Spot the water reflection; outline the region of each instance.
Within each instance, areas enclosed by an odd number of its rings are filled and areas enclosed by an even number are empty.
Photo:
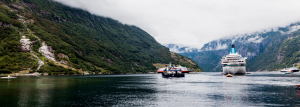
[[[208,73],[188,74],[183,78],[164,78],[158,74],[115,75],[101,75],[79,76],[50,76],[28,77],[19,77],[15,79],[0,79],[0,103],[6,106],[298,106],[299,103],[300,91],[295,89],[295,84],[300,83],[300,74],[285,75],[280,73],[268,72],[263,73],[251,73],[251,75],[241,76],[235,76],[231,78],[227,78],[219,73]]]
[[[29,91],[28,88],[22,88],[24,89],[20,90],[19,95],[18,106],[24,107],[25,106],[29,106],[28,103],[29,98],[28,91]]]

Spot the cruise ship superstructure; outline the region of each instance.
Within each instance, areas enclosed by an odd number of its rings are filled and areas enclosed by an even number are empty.
[[[235,75],[238,74],[242,74],[242,75],[246,73],[246,59],[248,58],[244,57],[243,57],[235,51],[235,47],[233,43],[232,46],[230,54],[227,55],[221,59],[223,73],[224,75],[231,74]]]

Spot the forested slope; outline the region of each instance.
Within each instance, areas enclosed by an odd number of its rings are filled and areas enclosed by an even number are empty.
[[[183,65],[196,69],[200,69],[199,65],[194,65],[185,60],[189,59],[179,55],[181,57],[172,57],[169,49],[160,44],[149,34],[136,26],[126,25],[112,19],[94,15],[80,9],[71,8],[49,0],[1,0],[2,4],[1,5],[0,21],[9,25],[10,26],[2,26],[1,29],[7,31],[0,35],[2,39],[0,48],[1,52],[0,60],[2,65],[0,69],[7,71],[11,71],[15,67],[7,67],[4,62],[8,62],[3,59],[10,59],[14,61],[14,59],[6,58],[8,56],[13,57],[10,53],[21,54],[18,56],[27,59],[35,64],[24,64],[16,70],[12,71],[17,72],[27,65],[29,70],[37,68],[37,62],[32,55],[15,47],[21,47],[22,44],[19,43],[21,36],[26,36],[30,41],[34,41],[31,46],[33,54],[37,55],[45,63],[39,71],[42,72],[78,73],[78,71],[87,71],[107,73],[122,73],[147,72],[156,70],[152,63],[167,63],[171,62],[177,64],[185,62]],[[40,51],[42,46],[46,45],[49,57],[53,53],[53,60],[49,60],[49,58]],[[67,67],[62,67],[56,64],[56,62],[69,66]],[[16,35],[13,37],[9,37],[4,35]],[[10,48],[5,46],[5,44],[10,46]],[[184,60],[177,59],[182,57]],[[10,42],[14,42],[15,44],[10,44]]]
[[[257,70],[261,71],[262,70],[272,71],[279,70],[286,67],[290,67],[294,65],[299,67],[300,57],[300,32],[299,30],[297,31],[292,33],[288,35],[288,39],[278,41],[277,39],[277,42],[275,37],[274,40],[274,41],[269,42],[268,46],[267,46],[263,52],[252,59],[249,60],[249,66],[251,69],[256,71]]]

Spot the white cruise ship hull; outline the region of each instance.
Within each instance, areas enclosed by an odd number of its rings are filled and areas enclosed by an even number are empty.
[[[244,66],[225,66],[223,67],[222,67],[224,75],[231,74],[238,75],[242,75],[246,73],[246,67]]]

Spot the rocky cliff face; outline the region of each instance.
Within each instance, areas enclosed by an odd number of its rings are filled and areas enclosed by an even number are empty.
[[[272,47],[276,50],[276,59],[277,63],[279,63],[283,60],[283,56],[285,52],[280,50],[279,47],[282,42],[287,39],[296,36],[295,33],[299,31],[300,27],[300,23],[296,23],[290,25],[286,27],[272,28],[274,29],[265,30],[261,32],[256,32],[252,34],[236,35],[236,36],[224,38],[210,42],[206,44],[200,49],[195,49],[187,47],[181,46],[171,45],[167,45],[170,49],[170,51],[177,52],[182,55],[186,56],[192,59],[198,63],[199,65],[205,72],[210,71],[220,71],[221,67],[220,65],[220,61],[221,57],[226,55],[229,54],[231,44],[235,44],[237,52],[243,56],[244,57],[248,57],[248,62],[250,63],[248,64],[256,62],[254,60],[256,56],[264,52],[265,53],[269,53],[275,51],[269,48]],[[255,68],[251,70],[260,70]],[[248,66],[251,67],[251,65]]]

